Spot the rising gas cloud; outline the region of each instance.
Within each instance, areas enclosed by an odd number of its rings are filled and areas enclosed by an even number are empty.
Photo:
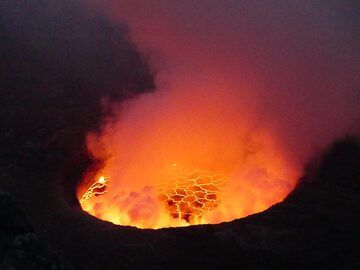
[[[336,1],[296,2],[280,1],[262,1],[250,2],[210,1],[100,1],[90,1],[89,7],[103,12],[115,22],[127,22],[132,38],[140,50],[147,54],[156,73],[157,91],[145,94],[121,103],[106,103],[111,107],[112,115],[104,119],[101,132],[88,134],[87,145],[93,157],[104,162],[101,170],[95,173],[109,178],[107,193],[82,203],[84,209],[95,216],[119,224],[154,228],[189,224],[188,218],[181,218],[181,211],[175,216],[169,215],[169,206],[158,200],[159,187],[165,181],[175,181],[173,174],[168,173],[170,166],[216,173],[225,179],[218,196],[217,207],[207,212],[193,224],[227,221],[261,211],[282,200],[295,187],[305,161],[316,151],[345,133],[357,131],[360,114],[359,105],[360,71],[358,3],[352,2],[340,4]],[[78,191],[80,197],[91,180],[86,174],[83,185]]]

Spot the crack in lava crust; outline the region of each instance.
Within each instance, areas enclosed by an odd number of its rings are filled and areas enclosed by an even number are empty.
[[[159,200],[162,201],[172,217],[180,220],[184,220],[190,224],[203,224],[203,216],[217,207],[220,203],[220,193],[223,188],[224,179],[221,175],[211,172],[196,170],[181,170],[177,169],[177,165],[173,163],[174,170],[170,175],[168,179],[161,184],[159,190]]]
[[[96,181],[93,183],[91,185],[87,190],[82,196],[80,200],[80,203],[82,203],[87,200],[91,198],[93,196],[99,196],[104,194],[107,192],[106,190],[108,186],[108,179],[101,175],[101,176],[98,177],[97,181]]]
[[[178,164],[172,164],[171,169],[162,176],[163,179],[157,187],[157,198],[162,204],[171,219],[175,219],[179,221],[178,226],[194,225],[199,224],[204,224],[203,216],[215,209],[221,202],[220,198],[224,183],[224,178],[219,174],[213,172],[200,170],[179,168]],[[84,210],[100,218],[99,214],[94,213],[86,207],[86,202],[98,196],[106,195],[109,184],[109,178],[100,173],[96,173],[90,180],[90,185],[79,199],[80,204]]]

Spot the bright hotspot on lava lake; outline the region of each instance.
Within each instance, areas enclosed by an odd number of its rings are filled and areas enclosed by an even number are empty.
[[[168,213],[169,217],[176,219],[184,226],[189,225],[204,224],[203,218],[206,213],[210,212],[214,209],[221,203],[220,199],[220,195],[223,188],[224,180],[222,176],[213,172],[187,169],[181,169],[175,164],[171,164],[171,170],[166,173],[165,177],[156,188],[158,193],[157,199],[161,202],[163,207]],[[81,206],[85,209],[89,200],[96,200],[97,196],[106,195],[109,184],[109,178],[99,174],[87,189],[80,199]],[[120,215],[118,221],[110,220],[117,224],[121,224]]]

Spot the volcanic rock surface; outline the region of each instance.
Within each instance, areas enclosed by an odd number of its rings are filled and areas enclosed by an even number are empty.
[[[0,269],[25,269],[42,270],[50,269],[69,270],[74,269],[67,261],[57,255],[44,241],[40,240],[26,219],[25,216],[10,194],[4,192],[0,192],[0,221],[1,219],[0,227],[1,231],[0,236]]]

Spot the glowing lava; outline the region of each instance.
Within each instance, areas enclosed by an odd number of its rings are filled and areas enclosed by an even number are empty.
[[[163,178],[157,187],[158,199],[162,204],[162,208],[167,211],[170,219],[177,219],[181,226],[200,224],[205,224],[203,219],[205,215],[215,209],[220,203],[221,192],[223,189],[224,180],[222,176],[213,172],[180,168],[176,164],[172,164],[169,170],[162,175]],[[90,180],[94,181],[86,190],[79,200],[82,207],[99,218],[102,216],[96,213],[95,209],[88,209],[90,201],[96,201],[96,197],[102,195],[106,195],[109,184],[109,179],[100,174],[96,174],[97,176]],[[117,224],[122,224],[121,219],[121,215],[109,220]],[[95,204],[94,208],[98,207],[98,204]]]
[[[159,200],[163,202],[170,215],[179,220],[184,220],[190,224],[202,224],[204,215],[213,210],[220,204],[220,192],[221,192],[224,180],[222,176],[211,172],[195,170],[178,170],[176,165],[174,166],[174,170],[162,184],[159,189]]]
[[[108,181],[105,177],[101,175],[95,182],[91,184],[91,185],[87,190],[82,196],[80,200],[80,203],[82,203],[87,200],[91,198],[93,196],[97,196],[105,194],[108,186]]]
[[[214,224],[239,218],[262,211],[285,198],[296,184],[298,170],[293,165],[287,154],[278,143],[274,134],[266,130],[257,130],[249,131],[246,127],[234,125],[220,118],[205,122],[206,116],[200,117],[197,122],[187,121],[188,117],[177,110],[163,110],[158,108],[153,118],[147,111],[140,111],[139,118],[130,110],[119,122],[106,124],[100,134],[88,134],[87,143],[89,151],[97,161],[101,161],[101,168],[91,169],[84,176],[77,190],[77,196],[83,210],[98,218],[120,225],[142,228],[154,228],[175,227],[202,224]],[[146,102],[142,108],[149,108],[148,101]]]
[[[216,223],[227,221],[261,211],[284,198],[293,187],[293,184],[284,182],[274,177],[270,168],[265,171],[252,164],[244,165],[242,174],[237,174],[224,176],[218,173],[207,170],[191,169],[172,164],[168,168],[157,174],[158,178],[153,180],[147,185],[135,187],[115,178],[105,177],[104,168],[84,182],[90,182],[87,187],[78,190],[78,197],[82,208],[90,214],[104,220],[120,225],[129,225],[141,228],[154,228],[187,226],[201,224]],[[233,181],[239,178],[243,181]]]

